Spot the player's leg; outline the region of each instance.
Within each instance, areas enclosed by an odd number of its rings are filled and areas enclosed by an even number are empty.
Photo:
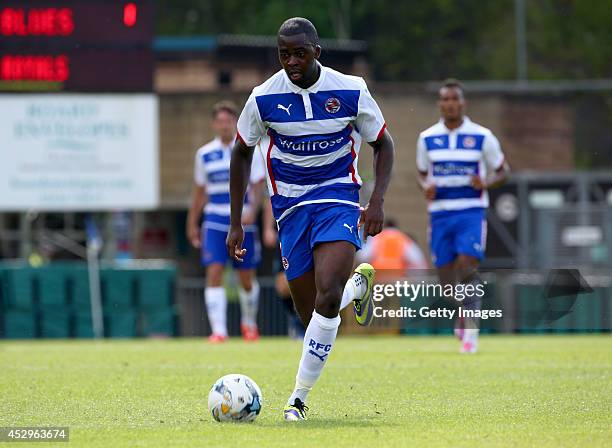
[[[294,304],[299,316],[304,327],[308,326],[315,308],[315,300],[317,292],[314,279],[315,275],[313,270],[289,282],[290,289]],[[365,299],[371,298],[371,293],[374,275],[374,271],[370,264],[362,263],[344,285],[340,305],[340,310],[344,309],[347,305],[356,301],[361,302]],[[364,317],[368,315],[370,319],[361,325],[366,325],[370,323],[371,317],[371,312],[365,312]]]
[[[345,270],[354,261],[354,252],[362,247],[358,231],[358,224],[360,216],[360,208],[355,206],[334,204],[319,205],[313,212],[313,226],[311,234],[311,245],[320,265],[324,267],[320,274],[325,277],[319,278],[318,272],[320,267],[316,268],[317,293],[321,294],[321,287],[326,285],[318,283],[325,280],[326,272],[330,272],[325,267],[327,263],[325,256],[326,252],[348,255],[352,246],[353,254],[347,261],[348,265],[342,265],[338,267]],[[368,263],[363,263],[355,269],[354,273],[350,278],[336,277],[335,281],[342,280],[341,300],[339,304],[339,311],[352,302],[354,303],[357,322],[363,325],[369,325],[373,316],[371,298],[375,271]]]
[[[443,265],[437,268],[437,271],[440,282],[443,285],[451,284],[455,284],[457,280],[456,270],[455,265],[455,261]]]
[[[476,209],[464,212],[460,218],[456,239],[457,257],[455,261],[455,269],[458,283],[473,286],[469,289],[474,292],[464,297],[460,304],[464,310],[479,311],[482,305],[482,300],[479,294],[474,293],[479,289],[481,281],[478,271],[478,267],[483,257],[486,244],[486,227],[485,210]],[[462,321],[464,329],[461,352],[466,353],[473,353],[477,351],[479,328],[479,318],[467,318]]]
[[[298,277],[288,281],[289,287],[295,308],[299,316],[301,321],[305,328],[309,325],[315,306],[315,301],[317,292],[316,287],[314,269],[311,269]]]
[[[316,289],[314,277],[314,264],[312,250],[310,246],[310,236],[312,225],[312,216],[304,205],[293,212],[279,223],[279,236],[282,266],[286,276],[295,308],[304,325],[308,326],[313,312],[316,295]],[[303,401],[299,399],[295,399],[284,408],[284,417],[286,421],[301,420],[305,419],[306,408]]]
[[[312,270],[303,276],[290,282],[291,289],[298,294],[294,298],[296,305],[306,299],[306,293],[315,294],[314,307],[305,332],[302,356],[296,377],[295,389],[289,398],[285,414],[285,420],[299,420],[304,418],[303,407],[308,394],[318,379],[328,358],[334,344],[340,322],[339,310],[345,284],[349,277],[352,270],[355,251],[355,245],[345,241],[323,242],[314,248],[314,277]],[[308,312],[306,306],[301,306],[302,313]]]
[[[314,311],[316,295],[317,294],[315,280],[314,271],[312,268],[297,277],[293,277],[291,272],[286,269],[291,265],[284,256],[283,259],[283,264],[287,273],[288,283],[295,308],[306,330],[303,342],[303,350],[295,385],[294,390],[284,410],[284,419],[287,421],[297,421],[306,419],[305,414],[308,408],[305,405],[306,396],[311,387],[308,381],[299,376],[302,370],[302,364],[306,362],[304,359],[304,352],[308,350],[308,332]]]
[[[257,323],[257,316],[259,303],[260,287],[256,277],[256,269],[237,269],[239,280],[238,292],[240,301],[241,317],[241,332],[245,340],[250,341],[254,341],[258,339],[259,335]]]
[[[209,323],[211,327],[212,333],[209,338],[209,342],[222,342],[228,337],[227,328],[227,302],[225,289],[222,283],[224,265],[220,263],[212,263],[206,266],[206,276],[205,301]]]
[[[278,272],[275,279],[275,290],[279,299],[286,311],[287,317],[288,317],[289,335],[292,339],[296,339],[303,340],[305,329],[301,319],[298,314],[293,301],[288,281],[284,272]],[[314,299],[312,305],[314,307]]]
[[[441,266],[437,268],[438,277],[440,282],[442,286],[450,285],[454,286],[457,282],[457,273],[455,261],[451,262]],[[465,327],[463,317],[459,317],[455,320],[454,329],[454,333],[455,337],[461,341],[464,335],[464,329]],[[452,298],[454,307],[457,303]]]
[[[306,206],[302,206],[281,221],[279,227],[279,238],[281,253],[281,264],[286,277],[295,308],[304,326],[308,325],[313,311],[316,292],[314,277],[314,266],[313,255],[310,243],[310,239],[312,223],[312,216]]]
[[[345,287],[353,268],[353,263],[356,250],[355,246],[349,242],[345,241],[334,241],[318,244],[314,249],[315,281],[317,293],[315,301],[315,312],[327,318],[335,318],[339,314],[342,297]]]
[[[475,292],[477,284],[480,282],[477,271],[479,260],[472,256],[460,254],[455,263],[457,275],[459,282],[465,285],[472,284]],[[461,340],[462,344],[461,353],[475,353],[477,348],[479,329],[479,318],[460,318],[459,327],[462,329],[461,334]],[[480,297],[474,294],[463,298],[459,305],[465,310],[477,311],[481,309],[482,301]]]
[[[299,279],[293,279],[290,284],[296,306],[302,301],[307,302],[306,294],[315,295],[314,308],[306,329],[301,360],[296,379],[296,384],[285,411],[285,420],[300,420],[304,418],[304,405],[308,394],[318,379],[334,345],[340,321],[339,312],[344,291],[353,267],[355,253],[360,244],[357,228],[359,208],[334,204],[327,206],[318,206],[310,210],[312,225],[310,236],[310,246],[313,258],[314,272],[309,272]],[[305,314],[312,308],[303,306],[300,313]]]
[[[237,270],[239,279],[239,285],[238,289],[241,311],[241,331],[244,339],[250,341],[257,340],[259,336],[257,324],[257,316],[259,303],[260,287],[256,277],[256,267],[259,263],[260,259],[260,248],[256,230],[257,229],[245,230],[245,237],[243,242],[243,246],[247,251],[242,263],[233,261],[233,266]]]
[[[440,282],[444,285],[449,284],[454,284],[456,280],[454,263],[457,256],[455,245],[454,228],[452,220],[452,216],[440,215],[436,215],[432,214],[429,229],[429,236],[430,250],[432,261],[437,270]]]
[[[457,281],[455,262],[457,255],[455,244],[455,236],[454,215],[445,213],[431,214],[431,219],[429,231],[429,239],[432,261],[437,270],[439,280],[442,286],[451,285],[455,285]],[[462,318],[458,318],[455,322],[455,336],[461,341],[464,333],[464,327]],[[456,306],[454,299],[451,305]]]
[[[344,309],[349,303],[353,303],[357,323],[363,326],[370,325],[373,319],[373,312],[374,308],[372,300],[375,271],[372,265],[368,263],[361,263],[354,271],[353,275],[347,281],[344,288],[340,306],[340,310]]]
[[[227,253],[224,243],[226,232],[208,227],[205,222],[202,228],[202,247],[201,260],[206,270],[206,286],[204,292],[204,296],[207,313],[212,332],[209,338],[209,342],[224,342],[227,338],[227,302],[225,290],[223,283],[223,273],[225,264],[227,260]]]
[[[357,250],[361,248],[361,242],[358,230],[358,224],[361,210],[357,207],[348,205],[328,204],[319,206],[313,211],[314,221],[311,236],[311,247],[324,243],[345,241],[349,243]],[[354,306],[355,318],[360,325],[369,325],[373,318],[373,312],[372,293],[375,274],[374,268],[369,263],[362,263],[355,269],[353,274],[344,284],[339,307],[341,311],[352,302]]]

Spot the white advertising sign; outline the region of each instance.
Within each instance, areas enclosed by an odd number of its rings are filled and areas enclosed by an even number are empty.
[[[158,119],[158,101],[154,94],[109,95],[63,94],[27,95],[0,95],[0,210],[9,211],[39,210],[44,211],[142,209],[154,208],[159,204]]]

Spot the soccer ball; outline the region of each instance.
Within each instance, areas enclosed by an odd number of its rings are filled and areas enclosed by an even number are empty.
[[[260,389],[256,383],[246,375],[238,374],[228,374],[217,380],[210,390],[208,398],[208,409],[215,420],[219,422],[230,421],[240,421],[245,422],[253,421],[261,411],[262,401],[262,394]]]

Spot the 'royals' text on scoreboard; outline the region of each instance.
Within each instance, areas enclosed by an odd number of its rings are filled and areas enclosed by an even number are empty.
[[[152,0],[126,1],[88,0],[9,0],[0,3],[0,91],[29,91],[138,92],[152,91],[154,58],[152,48],[154,11]]]

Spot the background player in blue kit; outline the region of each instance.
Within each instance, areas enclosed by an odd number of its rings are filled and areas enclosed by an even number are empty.
[[[465,100],[463,88],[457,80],[447,80],[440,89],[438,103],[441,115],[440,121],[421,133],[417,143],[417,158],[418,180],[427,200],[430,214],[430,247],[433,264],[437,267],[442,283],[447,284],[478,282],[477,268],[485,253],[487,228],[486,209],[489,203],[487,189],[501,185],[506,180],[509,169],[497,139],[490,130],[473,122],[464,114]],[[476,353],[478,338],[478,321],[466,322],[460,320],[456,324],[456,334],[462,341],[461,351],[465,353]],[[481,309],[481,300],[475,297],[465,299],[461,306],[470,309]]]
[[[274,263],[275,279],[275,290],[279,300],[285,309],[288,320],[288,335],[293,339],[303,340],[305,331],[305,327],[295,309],[288,283],[282,264],[280,253],[280,249],[278,246],[278,231],[277,224],[272,211],[271,202],[268,200],[264,202],[264,210],[262,222],[262,234],[263,242],[265,246],[276,251]]]
[[[295,385],[284,412],[285,421],[304,420],[306,397],[320,375],[334,344],[340,320],[339,311],[353,300],[357,322],[368,325],[372,317],[371,295],[374,270],[370,265],[362,264],[351,274],[356,250],[361,246],[358,231],[360,222],[365,236],[378,234],[384,225],[383,198],[390,180],[394,153],[393,142],[379,108],[361,78],[345,75],[321,65],[318,61],[321,52],[317,32],[311,22],[301,17],[284,21],[278,33],[278,53],[282,69],[255,89],[247,101],[238,121],[238,137],[233,151],[230,171],[231,225],[227,240],[228,252],[239,261],[249,252],[243,248],[243,231],[241,223],[242,201],[247,185],[254,148],[258,142],[264,151],[268,184],[274,216],[278,225],[282,260],[296,308],[306,327],[302,354]],[[357,171],[358,153],[363,139],[374,148],[375,185],[368,205],[361,213],[359,205],[359,192],[361,180]]]
[[[212,332],[209,338],[209,342],[224,342],[227,338],[227,326],[226,319],[227,303],[225,289],[222,282],[224,269],[229,258],[225,245],[230,219],[229,186],[229,169],[232,145],[236,136],[237,109],[233,103],[224,101],[216,104],[212,112],[212,127],[216,135],[215,139],[202,147],[196,152],[194,170],[194,183],[191,204],[187,220],[187,235],[193,246],[201,249],[201,260],[206,269],[205,303]],[[239,286],[238,290],[241,308],[241,332],[245,340],[256,340],[258,336],[258,329],[256,321],[260,289],[255,274],[255,270],[260,260],[260,247],[258,237],[258,230],[255,224],[257,209],[261,201],[263,182],[265,176],[262,159],[256,156],[253,160],[250,181],[251,187],[245,199],[242,220],[245,230],[245,246],[249,252],[242,263],[233,262],[239,276]],[[201,227],[199,223],[203,209],[204,217]]]

